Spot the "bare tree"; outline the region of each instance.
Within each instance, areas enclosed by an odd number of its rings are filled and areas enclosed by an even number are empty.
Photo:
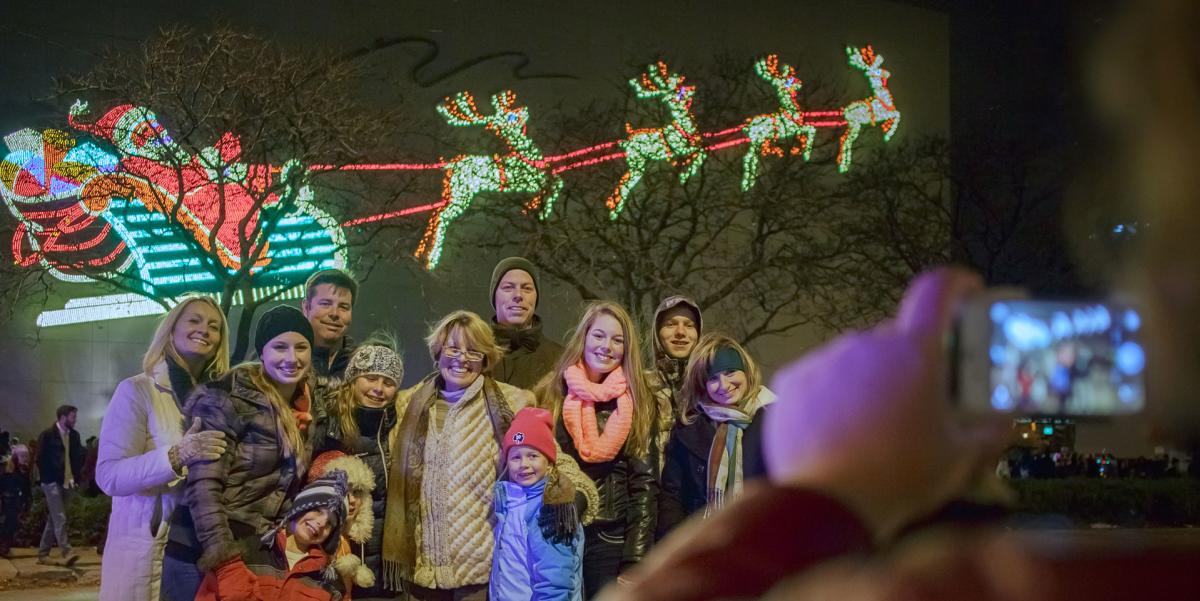
[[[236,328],[235,359],[247,348],[250,324],[257,307],[278,298],[315,268],[344,262],[349,247],[356,247],[356,260],[368,262],[391,252],[389,238],[371,225],[345,230],[339,224],[348,217],[388,210],[406,190],[405,178],[361,178],[339,167],[377,157],[403,125],[396,109],[373,105],[362,91],[364,77],[352,54],[343,55],[282,46],[275,41],[224,27],[206,33],[174,26],[137,46],[108,51],[88,72],[56,81],[57,93],[72,104],[69,120],[82,143],[64,142],[67,147],[92,149],[64,165],[81,183],[76,197],[52,207],[79,212],[66,222],[94,242],[54,248],[34,233],[45,225],[18,215],[29,236],[24,250],[40,259],[41,273],[54,272],[101,283],[110,290],[136,293],[167,306],[185,290],[216,292],[226,313],[237,302],[243,306]],[[156,244],[154,257],[136,253],[134,246]]]

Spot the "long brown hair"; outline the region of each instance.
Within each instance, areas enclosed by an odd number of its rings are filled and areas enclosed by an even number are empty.
[[[634,413],[632,427],[624,446],[625,452],[642,457],[648,453],[657,406],[645,380],[638,333],[628,312],[618,304],[607,301],[598,301],[589,305],[568,342],[553,371],[542,379],[535,388],[538,404],[552,412],[557,420],[560,416],[567,389],[563,376],[568,368],[579,363],[583,355],[586,337],[597,317],[606,314],[616,319],[622,328],[625,340],[624,353],[621,364],[634,404]]]
[[[686,366],[681,392],[682,402],[682,413],[679,419],[685,424],[692,424],[700,413],[699,404],[708,397],[707,384],[709,369],[715,359],[717,353],[721,348],[728,347],[734,349],[740,356],[745,369],[747,384],[742,401],[753,399],[762,390],[762,380],[759,368],[747,351],[735,340],[723,334],[714,332],[704,335],[698,340]]]

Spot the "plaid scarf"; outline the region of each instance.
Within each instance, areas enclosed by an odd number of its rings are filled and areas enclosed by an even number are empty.
[[[743,478],[743,459],[742,444],[744,431],[749,426],[758,410],[775,398],[764,388],[752,398],[744,399],[735,405],[721,405],[706,399],[699,403],[700,409],[717,425],[708,457],[705,514],[706,518],[723,507],[727,498],[736,498],[742,492]]]

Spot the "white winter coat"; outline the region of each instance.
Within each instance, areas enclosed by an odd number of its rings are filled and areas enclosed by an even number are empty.
[[[170,517],[180,496],[185,479],[173,471],[168,458],[168,449],[182,439],[182,416],[170,385],[166,363],[160,361],[149,375],[144,373],[124,380],[117,386],[102,422],[96,477],[99,487],[112,498],[112,509],[101,570],[100,601],[158,601],[162,574],[162,560]],[[157,532],[150,532],[155,503],[161,503],[161,517]]]

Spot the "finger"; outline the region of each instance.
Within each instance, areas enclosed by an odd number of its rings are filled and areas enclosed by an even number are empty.
[[[195,434],[201,431],[202,426],[201,421],[199,417],[194,417],[193,421],[191,426],[185,434]]]
[[[901,331],[911,334],[934,337],[938,341],[953,321],[955,308],[965,300],[983,289],[983,281],[978,275],[960,268],[949,268],[943,267],[921,274],[910,285],[900,305],[895,324]]]

